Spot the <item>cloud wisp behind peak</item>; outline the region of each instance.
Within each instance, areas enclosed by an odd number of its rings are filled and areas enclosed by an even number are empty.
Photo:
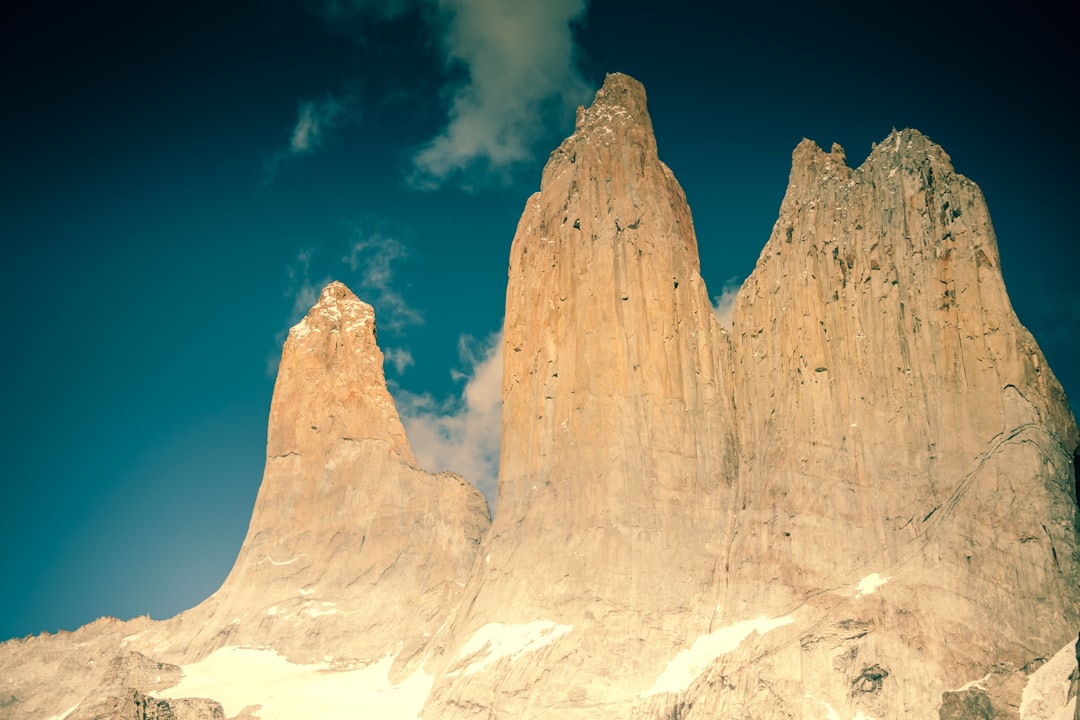
[[[726,329],[732,328],[733,324],[733,315],[734,307],[738,292],[741,286],[741,281],[737,278],[731,278],[725,282],[720,295],[713,297],[713,308],[715,316],[721,325]]]
[[[466,370],[454,374],[456,378],[465,382],[460,396],[437,402],[430,394],[414,394],[402,391],[395,392],[395,399],[413,451],[421,466],[430,472],[451,471],[459,474],[479,489],[486,496],[489,506],[494,510],[496,495],[501,431],[502,353],[502,331],[490,335],[483,343],[465,335],[459,341],[459,351]]]
[[[297,116],[287,146],[274,152],[264,163],[264,184],[272,182],[282,163],[303,156],[309,155],[321,150],[336,131],[358,120],[359,112],[355,99],[349,96],[336,97],[328,94],[321,98],[300,101],[297,108]]]
[[[400,332],[404,326],[423,324],[423,314],[409,303],[397,287],[395,280],[394,263],[409,256],[409,252],[404,244],[392,237],[378,233],[366,234],[358,228],[348,254],[341,260],[353,271],[358,273],[357,289],[368,298],[378,314],[380,327]]]
[[[364,45],[376,39],[369,25],[405,17],[415,18],[439,50],[446,79],[439,95],[447,105],[446,123],[442,130],[414,150],[406,180],[415,188],[433,190],[455,178],[465,187],[507,181],[516,165],[532,159],[546,131],[560,118],[573,117],[573,108],[589,99],[590,89],[579,71],[573,26],[583,18],[588,0],[394,0],[385,4],[368,0],[323,0],[316,6],[325,23],[361,38]],[[294,134],[294,148],[307,140],[303,112]],[[311,109],[320,111],[326,125],[336,117],[329,107]]]
[[[442,0],[438,4],[444,58],[448,71],[460,70],[461,81],[445,89],[451,98],[447,127],[412,156],[415,173],[410,180],[415,187],[435,188],[457,173],[479,169],[498,177],[507,173],[515,165],[530,158],[551,117],[572,116],[572,108],[588,99],[589,89],[577,68],[572,26],[585,13],[585,0],[532,0],[510,3],[499,0]]]

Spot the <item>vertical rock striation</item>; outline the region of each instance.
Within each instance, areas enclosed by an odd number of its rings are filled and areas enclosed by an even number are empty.
[[[1008,302],[989,213],[978,187],[954,171],[946,153],[916,131],[893,132],[857,170],[848,167],[841,147],[826,153],[807,140],[795,150],[789,187],[771,238],[736,301],[734,341],[716,327],[697,270],[696,242],[681,190],[657,157],[640,85],[622,76],[611,76],[545,168],[541,192],[529,199],[512,246],[505,333],[503,446],[499,510],[429,705],[431,717],[463,717],[478,707],[508,717],[556,709],[564,717],[935,717],[970,705],[1015,714],[1035,668],[1070,642],[1080,618],[1080,565],[1073,457],[1079,435],[1060,386]],[[491,628],[523,628],[539,622],[552,636],[475,668],[493,649]]]
[[[286,341],[270,414],[266,469],[246,540],[224,586],[201,605],[165,623],[100,621],[73,633],[11,641],[0,647],[0,718],[61,716],[296,717],[332,688],[342,700],[324,713],[343,718],[364,711],[411,719],[423,702],[425,720],[540,717],[649,720],[735,718],[1063,718],[1077,712],[1076,630],[1080,623],[1080,555],[1075,460],[1080,435],[1060,386],[1008,303],[990,217],[978,186],[955,172],[946,153],[916,131],[892,132],[857,170],[847,166],[842,148],[800,143],[774,231],[736,302],[732,336],[718,326],[701,277],[690,210],[672,173],[659,159],[641,84],[612,74],[544,168],[540,192],[529,198],[511,248],[504,335],[503,418],[498,513],[491,527],[481,495],[454,474],[429,475],[418,467],[385,384],[372,309],[333,282]],[[251,668],[271,668],[291,692],[274,693]],[[195,698],[206,688],[225,693],[220,704]]]
[[[575,131],[551,156],[543,172],[541,191],[529,198],[511,248],[504,336],[503,424],[498,511],[471,589],[474,596],[456,627],[445,676],[430,704],[494,706],[504,717],[521,717],[542,708],[558,707],[561,717],[588,715],[606,704],[643,692],[656,676],[660,660],[686,636],[688,622],[698,630],[709,625],[709,612],[694,617],[690,610],[713,605],[711,590],[736,471],[728,338],[716,322],[699,270],[696,240],[685,196],[670,170],[659,160],[642,86],[626,75],[609,75],[589,109],[579,109]],[[486,626],[525,626],[538,621],[566,633],[526,659],[489,664],[483,672],[465,673],[461,649]]]
[[[247,535],[234,568],[219,591],[200,606],[174,619],[169,635],[186,638],[182,657],[191,661],[225,645],[268,646],[297,663],[322,662],[327,654],[369,662],[392,653],[402,660],[413,659],[453,607],[472,568],[479,543],[489,524],[487,505],[477,490],[452,473],[429,474],[418,468],[385,382],[382,354],[376,343],[374,313],[341,283],[329,284],[307,316],[291,329],[283,351],[269,416],[266,468]]]
[[[935,717],[944,693],[1007,666],[1019,670],[1053,654],[1071,639],[1080,619],[1080,564],[1072,457],[1078,431],[1060,387],[1030,334],[1016,319],[1005,292],[996,242],[984,199],[976,185],[954,171],[946,153],[919,132],[892,132],[857,170],[849,168],[838,145],[827,154],[806,140],[794,152],[790,183],[771,237],[739,295],[734,312],[740,468],[733,561],[722,603],[725,616],[735,619],[763,609],[769,615],[794,611],[797,644],[782,636],[749,667],[738,652],[716,673],[733,672],[735,664],[805,713],[820,712],[824,702],[845,717],[860,712],[873,717]],[[740,711],[780,718],[773,694],[744,691],[736,698],[700,705],[701,717]]]

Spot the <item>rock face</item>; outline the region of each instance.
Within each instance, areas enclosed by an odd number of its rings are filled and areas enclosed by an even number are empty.
[[[225,645],[270,646],[295,663],[321,662],[327,654],[371,661],[392,653],[403,661],[414,657],[454,605],[471,570],[477,548],[490,523],[483,495],[461,478],[448,473],[433,476],[418,468],[385,382],[382,354],[376,343],[374,312],[340,283],[330,283],[306,317],[289,331],[269,413],[266,468],[248,532],[236,563],[221,589],[202,605],[176,619],[170,635],[184,639],[179,659],[191,662]]]
[[[686,198],[670,170],[659,160],[641,85],[626,76],[609,76],[591,108],[579,112],[575,132],[550,156],[539,192],[528,200],[511,249],[504,338],[503,425],[498,511],[470,591],[469,612],[456,623],[445,670],[429,707],[462,705],[461,718],[475,705],[499,707],[500,717],[524,717],[557,706],[561,716],[596,715],[596,704],[647,690],[662,659],[689,632],[706,631],[723,534],[736,470],[729,345],[715,318],[699,272],[696,242]],[[549,644],[518,661],[510,657],[484,665],[482,672],[463,649],[495,627],[505,634],[539,623],[550,629]]]
[[[954,171],[947,155],[918,131],[893,132],[854,170],[836,145],[828,154],[807,140],[797,147],[779,221],[736,302],[733,332],[719,328],[698,270],[697,243],[684,194],[658,155],[642,86],[627,76],[612,74],[545,167],[540,192],[529,198],[511,248],[504,337],[503,418],[498,514],[491,525],[480,493],[452,474],[431,475],[418,468],[385,384],[371,309],[339,283],[331,284],[286,342],[271,410],[266,470],[245,544],[224,586],[203,604],[167,622],[102,620],[73,633],[11,641],[0,646],[0,718],[408,718],[543,717],[600,720],[977,718],[1047,720],[1077,716],[1080,551],[1074,458],[1080,437],[1058,381],[1008,303],[990,217],[977,186]]]
[[[270,411],[266,468],[247,535],[234,567],[222,587],[202,604],[167,621],[100,621],[76,632],[6,643],[0,653],[0,667],[11,680],[12,701],[0,709],[0,718],[84,717],[148,718],[168,705],[179,719],[202,717],[183,697],[162,699],[158,691],[175,684],[191,664],[232,646],[257,648],[289,669],[308,669],[311,676],[334,669],[345,671],[394,657],[393,679],[410,673],[420,661],[418,654],[455,605],[470,574],[479,544],[489,525],[489,512],[481,493],[453,473],[429,474],[418,468],[384,381],[382,352],[377,348],[373,310],[339,283],[331,283],[305,318],[292,328],[285,344]],[[133,653],[154,665],[152,674],[131,658]],[[241,682],[223,675],[225,689]],[[275,679],[268,678],[265,691],[273,692]]]
[[[1077,626],[1080,571],[1072,459],[1078,432],[1059,385],[1029,333],[1018,323],[1005,293],[995,239],[984,199],[975,184],[955,173],[945,152],[916,131],[892,132],[857,170],[849,169],[839,146],[827,154],[806,140],[795,150],[789,187],[776,224],[754,272],[740,291],[734,312],[740,469],[733,565],[722,603],[724,615],[735,619],[761,609],[771,616],[798,610],[790,630],[798,644],[778,645],[753,663],[780,696],[809,695],[849,715],[933,717],[943,692],[989,674],[1001,662],[1018,668],[1058,650]],[[709,712],[764,712],[772,701],[765,695],[758,701],[718,701]],[[891,671],[872,687],[860,680],[870,666]],[[722,673],[747,664],[736,652]],[[800,665],[802,680],[793,683],[792,662]]]
[[[1030,664],[1057,652],[1077,624],[1080,571],[1071,449],[1078,445],[1076,425],[1046,361],[1009,306],[986,205],[976,185],[954,172],[946,154],[917,131],[893,132],[858,170],[849,169],[839,146],[827,155],[807,140],[795,150],[790,185],[773,234],[736,304],[733,340],[717,327],[697,270],[696,240],[685,199],[669,170],[659,161],[640,84],[612,75],[545,168],[541,190],[528,201],[511,250],[504,349],[504,412],[499,507],[464,617],[459,614],[448,659],[429,702],[429,717],[464,717],[479,706],[512,718],[555,708],[565,717],[814,717],[824,712],[867,717],[936,716],[947,692],[988,675],[1002,679],[992,686],[993,707],[1017,708]],[[523,652],[476,668],[475,638],[536,626],[549,632]]]
[[[154,624],[146,617],[124,622],[111,618],[101,618],[73,632],[63,632],[10,640],[0,645],[0,677],[5,682],[0,694],[0,718],[7,720],[29,720],[39,718],[63,717],[82,706],[93,706],[118,692],[139,689],[146,692],[161,686],[154,685],[159,673],[142,675],[124,670],[135,668],[121,657],[130,653],[119,650],[125,636],[135,632],[145,631]],[[160,676],[168,681],[170,673],[162,672]]]
[[[84,703],[73,713],[66,716],[65,720],[101,720],[105,718],[109,720],[227,720],[221,705],[211,700],[199,698],[195,699],[165,700],[153,698],[133,689],[125,689],[98,702],[89,704]]]

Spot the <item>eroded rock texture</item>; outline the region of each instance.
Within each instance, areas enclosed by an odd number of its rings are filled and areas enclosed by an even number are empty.
[[[286,341],[270,416],[266,470],[247,538],[223,588],[201,605],[164,623],[103,620],[72,633],[10,641],[0,646],[0,718],[178,717],[287,718],[296,717],[469,718],[674,719],[901,718],[1063,720],[1077,713],[1080,564],[1074,459],[1080,436],[1059,384],[1008,303],[990,217],[977,186],[953,170],[947,154],[916,130],[894,131],[854,170],[836,145],[827,154],[808,140],[796,147],[788,189],[771,237],[737,299],[732,333],[719,328],[698,270],[697,242],[684,194],[657,152],[642,86],[627,76],[612,74],[545,167],[540,191],[529,199],[511,247],[504,339],[503,426],[498,513],[490,529],[480,494],[453,474],[428,475],[417,466],[385,384],[371,309],[339,283],[331,284]]]
[[[1078,623],[1077,522],[1072,460],[1078,432],[1060,387],[1032,338],[1016,319],[1005,292],[991,220],[978,186],[954,171],[946,154],[922,134],[909,130],[890,134],[857,170],[848,168],[840,147],[827,154],[806,140],[795,150],[789,186],[772,236],[739,294],[734,312],[740,471],[732,570],[722,602],[723,614],[734,619],[763,610],[770,615],[796,612],[785,643],[754,662],[782,696],[810,695],[846,714],[861,712],[878,717],[932,717],[942,692],[983,676],[998,662],[1021,666],[1059,650]],[[857,678],[875,664],[891,670],[878,687],[868,688]],[[735,709],[720,701],[720,713]]]
[[[320,662],[329,654],[369,661],[391,654],[411,660],[454,605],[471,570],[478,545],[490,522],[486,503],[476,489],[452,473],[433,475],[418,468],[385,382],[382,354],[376,343],[374,312],[340,283],[330,283],[305,318],[290,330],[283,352],[270,411],[266,467],[249,530],[236,563],[221,589],[203,604],[173,622],[180,626],[168,634],[185,639],[182,657],[192,661],[226,645],[270,646],[296,663]]]
[[[417,466],[385,383],[382,354],[376,343],[373,311],[340,283],[331,283],[305,318],[292,328],[285,344],[270,411],[266,468],[247,535],[234,567],[221,588],[202,604],[167,621],[98,622],[76,632],[6,643],[0,656],[0,667],[17,680],[8,708],[0,708],[0,718],[44,718],[73,708],[125,720],[133,713],[166,706],[194,713],[184,699],[158,699],[154,692],[161,687],[131,655],[132,651],[175,666],[163,687],[177,684],[181,668],[225,647],[250,647],[285,659],[294,667],[349,669],[395,657],[394,678],[410,673],[420,661],[429,636],[447,620],[471,571],[479,544],[490,523],[487,505],[479,491],[452,473],[428,474]],[[113,675],[122,671],[127,680],[117,683]],[[278,680],[266,677],[268,693]]]
[[[672,645],[708,627],[722,536],[736,473],[729,350],[699,274],[697,248],[689,209],[675,177],[659,159],[641,85],[626,76],[610,76],[591,107],[579,112],[575,133],[553,153],[544,171],[541,191],[529,199],[511,249],[504,341],[503,430],[498,510],[472,590],[468,611],[455,626],[447,671],[433,695],[431,708],[495,704],[502,717],[522,717],[555,706],[566,717],[604,712],[598,705],[647,690]],[[507,658],[471,674],[459,648],[492,623],[514,626],[546,622],[565,634],[520,662]]]

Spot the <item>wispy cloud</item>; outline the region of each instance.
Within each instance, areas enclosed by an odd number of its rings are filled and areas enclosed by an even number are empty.
[[[449,104],[446,128],[414,151],[409,182],[416,188],[435,189],[454,176],[466,185],[507,179],[514,166],[533,157],[537,144],[552,121],[572,116],[573,107],[587,100],[591,91],[578,70],[573,25],[583,17],[588,0],[394,0],[385,3],[372,0],[323,0],[315,6],[330,26],[354,33],[366,23],[389,21],[411,12],[423,21],[441,53],[448,80],[441,93]]]
[[[499,331],[481,342],[466,336],[459,340],[459,351],[465,369],[454,376],[465,382],[461,396],[438,402],[428,394],[418,395],[400,391],[394,395],[414,453],[421,465],[430,472],[451,471],[458,473],[478,488],[487,497],[489,506],[494,509],[496,497],[501,426],[502,354],[502,335]]]
[[[346,113],[346,105],[331,97],[322,99],[301,102],[298,111],[298,118],[290,140],[290,152],[295,155],[313,152],[323,144],[327,133],[339,124]]]
[[[298,251],[294,264],[290,265],[287,269],[289,283],[286,295],[293,298],[293,303],[290,315],[290,324],[294,323],[304,316],[317,300],[321,288],[311,281],[310,274],[310,269],[313,250],[309,248]]]
[[[719,323],[725,328],[729,329],[733,327],[733,311],[738,291],[741,285],[741,281],[737,278],[731,278],[725,282],[720,295],[713,297],[713,309]]]
[[[409,253],[405,245],[394,238],[377,233],[366,235],[357,227],[355,237],[348,254],[341,259],[353,271],[359,272],[356,291],[375,307],[380,327],[399,331],[406,325],[423,323],[423,317],[421,312],[409,304],[396,286],[394,268],[396,262],[407,257]]]
[[[389,348],[384,351],[384,361],[392,366],[400,376],[407,367],[415,364],[412,354],[407,349],[401,348]]]
[[[563,114],[587,99],[590,90],[577,69],[572,26],[585,12],[586,0],[438,0],[437,5],[441,22],[441,43],[448,70],[460,72],[464,80],[447,90],[451,98],[448,127],[415,154],[413,183],[422,187],[435,187],[455,173],[477,167],[497,175],[530,158],[536,144],[553,113]]]
[[[269,378],[276,375],[280,358],[280,351],[288,334],[289,328],[303,318],[317,301],[323,287],[330,282],[330,276],[323,276],[318,281],[311,278],[311,268],[315,250],[311,248],[304,248],[299,251],[291,264],[286,268],[287,284],[283,294],[292,301],[287,325],[275,334],[275,350],[267,355],[265,371]]]
[[[335,131],[344,126],[356,121],[359,114],[355,100],[350,97],[337,97],[327,95],[321,98],[301,101],[298,106],[297,117],[287,146],[274,152],[264,163],[265,182],[272,181],[282,163],[293,158],[314,153],[322,148]]]

